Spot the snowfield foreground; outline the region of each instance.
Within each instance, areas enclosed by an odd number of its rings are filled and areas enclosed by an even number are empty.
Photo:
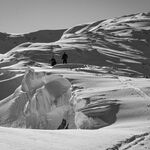
[[[14,94],[2,100],[0,104],[0,118],[1,122],[0,133],[1,131],[0,142],[1,147],[3,150],[11,149],[43,149],[76,149],[96,149],[128,149],[138,149],[140,150],[150,148],[149,142],[150,138],[149,130],[150,131],[149,123],[150,125],[150,98],[149,96],[150,90],[149,86],[150,80],[142,78],[133,78],[108,74],[109,71],[103,68],[99,68],[99,74],[97,71],[97,67],[93,68],[88,67],[71,69],[67,68],[70,64],[64,66],[62,64],[61,68],[45,69],[33,68],[36,70],[38,77],[43,75],[47,75],[46,82],[48,79],[57,80],[60,75],[68,80],[72,86],[72,93],[76,98],[71,100],[71,104],[67,104],[61,103],[59,108],[64,108],[62,109],[57,109],[56,107],[52,109],[48,109],[49,114],[52,118],[47,125],[43,122],[40,124],[35,124],[40,120],[31,120],[31,122],[26,122],[25,118],[26,114],[24,110],[26,105],[25,104],[26,96],[18,97],[22,94],[19,93],[16,99],[11,98]],[[8,86],[1,90],[6,93],[11,86],[16,86],[21,77],[24,81],[21,71],[15,69],[10,71],[6,70],[4,74],[10,75],[14,73],[14,76],[9,79],[4,79],[5,77],[1,75],[3,78],[2,82],[14,82],[16,85],[8,84]],[[43,107],[44,103],[49,103],[47,99],[43,97],[41,103],[36,104],[36,110],[32,108],[27,114],[29,117],[32,110],[32,116],[36,111],[39,116],[42,110],[45,115],[47,110],[39,108],[48,107],[48,104]],[[69,125],[70,130],[56,130],[24,129],[25,127],[47,129],[56,129],[60,126],[63,118],[65,119]],[[73,110],[69,116],[63,115],[71,109],[73,106]],[[66,123],[63,127],[61,128],[66,128]],[[63,98],[57,101],[63,101]],[[66,80],[64,84],[66,88]],[[47,76],[53,77],[51,79]],[[16,127],[14,128],[7,128],[9,127]],[[19,73],[21,75],[15,75]],[[40,102],[40,99],[36,100]],[[87,130],[81,130],[83,129],[89,129]],[[79,128],[81,129],[74,129]]]
[[[150,55],[149,51],[150,45],[150,13],[142,13],[123,17],[100,21],[90,24],[80,25],[67,30],[63,34],[60,40],[52,43],[32,43],[30,42],[19,45],[4,54],[0,54],[0,147],[1,150],[67,150],[145,150],[150,149],[150,81],[149,77],[150,73],[150,64],[149,66]],[[69,55],[68,64],[61,64],[61,56],[64,51]],[[55,67],[50,66],[49,60],[53,54],[56,58],[58,63]]]

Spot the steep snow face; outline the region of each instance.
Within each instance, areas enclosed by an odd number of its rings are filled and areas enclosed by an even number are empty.
[[[60,76],[56,75],[51,75],[47,76],[42,72],[37,72],[35,73],[33,69],[28,68],[24,76],[22,81],[22,85],[18,88],[16,90],[13,94],[0,102],[0,122],[2,125],[11,126],[31,128],[56,129],[70,128],[74,128],[76,127],[72,125],[74,121],[69,117],[73,117],[74,113],[73,108],[70,103],[71,95],[71,86],[70,82],[66,79]]]
[[[85,61],[90,64],[111,66],[119,68],[123,71],[125,69],[133,70],[139,72],[137,73],[149,74],[149,59],[150,55],[149,51],[150,45],[150,17],[149,13],[143,13],[137,14],[112,19],[104,20],[85,25],[78,26],[67,30],[63,35],[61,39],[58,43],[61,45],[63,50],[66,50],[70,55],[76,51],[76,58],[80,62],[85,64],[84,60]],[[76,59],[71,58],[70,60],[74,60]],[[148,71],[145,71],[145,67],[146,69]]]

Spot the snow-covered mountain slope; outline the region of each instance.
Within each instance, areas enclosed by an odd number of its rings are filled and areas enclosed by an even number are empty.
[[[16,34],[9,34],[0,32],[0,53],[3,54],[7,52],[18,45],[26,42],[34,42],[32,43],[38,42],[45,43],[43,42],[47,43],[56,41],[60,39],[62,35],[65,30],[66,29],[61,29],[63,30],[42,30],[30,33],[23,34],[19,34],[15,35]]]
[[[143,13],[111,19],[95,22],[91,24],[87,24],[86,26],[82,26],[74,27],[66,31],[59,42],[63,49],[67,49],[69,54],[71,55],[69,52],[73,53],[73,55],[70,59],[71,61],[85,63],[97,65],[102,66],[112,66],[115,68],[119,68],[122,70],[131,70],[135,71],[139,73],[148,74],[148,76],[150,72],[149,67],[150,49],[150,13]],[[56,49],[59,51],[62,49]],[[91,59],[94,57],[96,59]],[[75,55],[76,50],[76,57]]]
[[[104,66],[108,66],[130,74],[131,75],[143,75],[149,76],[150,70],[149,66],[150,62],[149,57],[150,59],[150,51],[149,53],[150,45],[150,13],[139,13],[141,14],[136,14],[122,17],[105,20],[100,21],[89,24],[79,25],[66,30],[59,41],[52,43],[25,43],[18,46],[13,49],[4,55],[9,59],[11,58],[11,64],[14,60],[13,64],[21,60],[27,61],[30,60],[37,62],[44,62],[48,63],[51,56],[52,56],[54,53],[58,63],[61,63],[61,55],[65,50],[69,56],[69,63],[80,63],[93,65]]]

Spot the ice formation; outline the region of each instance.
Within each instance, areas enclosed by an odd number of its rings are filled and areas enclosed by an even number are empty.
[[[71,93],[71,83],[66,79],[61,76],[57,75],[46,75],[45,73],[41,72],[35,72],[33,69],[29,68],[26,71],[22,81],[21,86],[16,89],[14,93],[5,99],[1,101],[0,106],[0,123],[9,126],[32,128],[49,129],[75,128],[73,123],[74,115],[73,107],[70,105]]]
[[[29,97],[29,100],[26,105],[24,110],[26,121],[26,127],[29,128],[39,128],[50,129],[67,128],[71,126],[69,126],[70,118],[70,112],[73,112],[70,104],[69,101],[71,97],[71,92],[70,88],[71,86],[70,82],[66,79],[60,76],[56,75],[51,75],[47,76],[43,73],[35,73],[33,69],[28,69],[28,70],[25,75],[22,84],[22,89],[23,91],[28,93]]]

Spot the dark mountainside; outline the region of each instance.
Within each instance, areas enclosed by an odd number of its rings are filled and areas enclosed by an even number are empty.
[[[63,29],[59,30],[42,30],[30,33],[14,35],[12,34],[4,33],[0,32],[0,53],[3,54],[7,52],[18,45],[26,42],[30,42],[37,43],[35,42],[45,43],[54,42],[60,39],[62,35],[66,29]]]

